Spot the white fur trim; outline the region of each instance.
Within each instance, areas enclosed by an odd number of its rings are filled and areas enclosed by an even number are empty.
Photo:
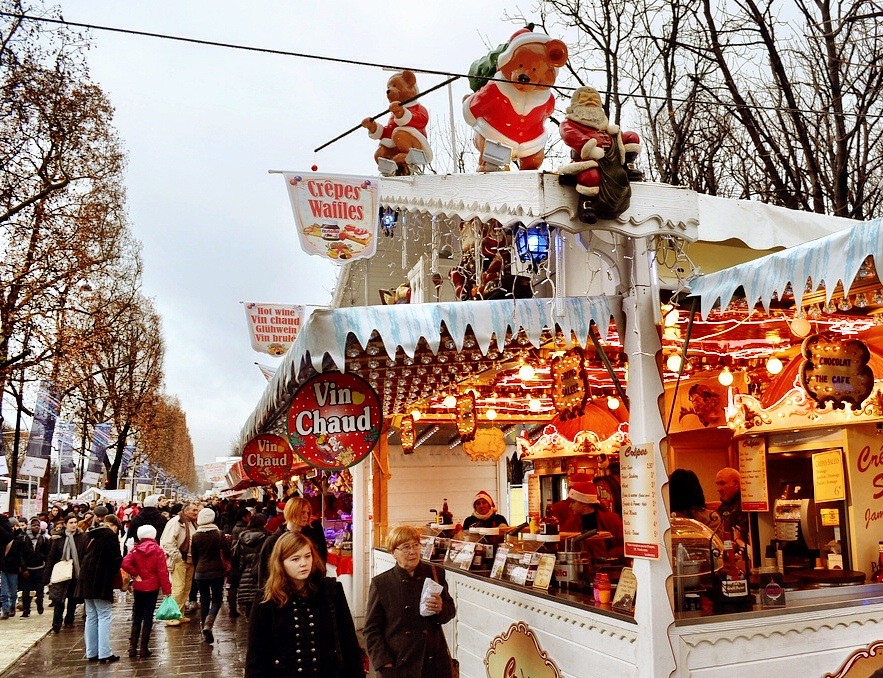
[[[520,47],[527,44],[545,44],[551,40],[550,36],[541,33],[527,32],[517,36],[510,41],[506,49],[498,56],[497,61],[498,68],[506,64],[513,56],[515,51]]]
[[[429,142],[426,137],[419,131],[416,128],[404,126],[406,127],[399,127],[393,131],[393,135],[400,131],[403,131],[408,133],[417,139],[420,143],[420,150],[422,150],[426,156],[427,162],[431,162],[433,158]],[[394,145],[390,139],[390,146]]]
[[[598,496],[595,494],[585,494],[581,492],[576,491],[575,489],[571,488],[568,493],[568,498],[574,500],[589,504],[599,504]]]
[[[471,113],[470,106],[474,93],[464,98],[462,106],[464,119],[467,125],[471,126],[475,126],[476,120],[475,116]]]
[[[560,174],[577,174],[590,169],[597,168],[599,164],[593,160],[589,160],[587,161],[569,163],[558,168],[557,172]]]
[[[397,126],[402,127],[407,125],[412,121],[413,115],[410,110],[406,107],[403,112],[402,116],[394,119]]]
[[[588,197],[594,197],[598,195],[600,191],[600,187],[592,187],[580,185],[575,186],[577,192]]]
[[[640,153],[641,149],[641,143],[630,143],[628,144],[624,144],[624,150],[627,152],[631,152]]]
[[[614,123],[610,123],[607,128],[607,132],[612,135],[615,135],[620,133],[620,126]]]
[[[485,138],[501,143],[512,148],[512,157],[517,158],[526,157],[534,154],[544,149],[547,136],[546,130],[536,138],[523,143],[520,143],[507,137],[492,127],[483,119],[477,119],[472,126],[477,133]]]
[[[583,146],[580,155],[583,160],[601,160],[604,156],[604,149],[599,147],[598,144],[597,139],[591,137]]]
[[[369,137],[372,139],[377,140],[381,138],[383,132],[384,126],[379,123],[380,122],[375,121],[376,127],[374,132],[369,131]]]
[[[529,92],[522,92],[516,89],[512,83],[508,82],[495,82],[501,94],[506,97],[515,112],[521,115],[526,115],[535,109],[545,104],[550,98],[554,99],[554,95],[551,92],[551,88],[545,87]],[[494,77],[497,78],[506,79],[505,75],[498,71]]]

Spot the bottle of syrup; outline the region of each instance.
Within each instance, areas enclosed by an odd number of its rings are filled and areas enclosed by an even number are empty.
[[[452,525],[454,521],[453,520],[453,514],[449,510],[449,509],[446,497],[443,501],[443,505],[440,513],[439,514],[439,523],[445,525]]]
[[[724,537],[724,566],[714,575],[714,599],[719,612],[731,612],[749,610],[753,602],[746,573],[739,565],[736,558],[732,532],[725,532]]]
[[[547,535],[555,535],[559,534],[559,521],[552,511],[552,503],[550,498],[546,502],[545,513],[540,524],[540,534]]]

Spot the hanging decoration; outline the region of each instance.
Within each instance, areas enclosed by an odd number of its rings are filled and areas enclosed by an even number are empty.
[[[291,305],[249,302],[243,303],[249,331],[249,336],[253,350],[276,357],[282,357],[294,342],[304,321],[305,306],[301,305]],[[268,381],[275,372],[275,368],[265,368],[259,365]],[[265,369],[269,369],[273,372],[268,375]]]
[[[473,461],[498,461],[506,451],[506,444],[504,435],[502,430],[496,427],[490,427],[477,429],[474,439],[462,443],[463,449]]]
[[[404,454],[408,455],[414,453],[415,441],[414,419],[410,416],[403,416],[401,419],[401,425],[400,434],[401,446]]]
[[[492,220],[486,224],[477,219],[460,222],[460,262],[450,272],[450,278],[454,286],[457,297],[461,300],[496,299],[514,298],[521,299],[533,297],[529,276],[512,275],[510,237],[499,221]]]
[[[813,335],[804,340],[802,347],[802,354],[805,359],[800,372],[801,383],[811,397],[823,407],[830,402],[834,409],[841,409],[848,403],[858,410],[871,393],[874,386],[874,373],[868,365],[871,357],[868,347],[862,342],[856,339],[845,341],[839,337],[819,335]]]
[[[583,366],[584,360],[584,354],[581,348],[575,347],[565,355],[556,357],[551,362],[552,390],[552,398],[554,406],[562,420],[574,417],[582,416],[589,393],[589,386]]]
[[[306,381],[295,394],[290,405],[288,417],[288,430],[291,446],[302,460],[311,465],[322,469],[337,470],[357,464],[370,454],[379,439],[383,415],[378,396],[368,383],[356,375],[333,372],[318,375]]]
[[[244,448],[242,454],[242,467],[244,472],[249,479],[262,485],[269,485],[290,477],[295,458],[292,450],[287,440],[280,436],[272,434],[261,434],[249,441]]]
[[[456,397],[455,414],[455,420],[459,436],[462,442],[468,441],[473,439],[476,431],[477,421],[475,406],[475,396],[471,391],[460,395]]]
[[[305,173],[286,173],[284,175],[293,212],[301,248],[308,254],[322,257],[338,264],[353,260],[370,258],[375,254],[377,242],[377,220],[379,197],[379,181],[374,177]]]

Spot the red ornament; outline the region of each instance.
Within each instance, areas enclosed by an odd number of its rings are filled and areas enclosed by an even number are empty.
[[[318,166],[315,164],[314,163],[311,167],[311,171],[314,172],[315,172],[318,170]]]

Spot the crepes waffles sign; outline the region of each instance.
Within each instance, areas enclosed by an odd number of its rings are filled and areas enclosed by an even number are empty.
[[[284,173],[300,244],[303,250],[309,254],[319,256],[340,264],[353,260],[370,258],[375,254],[377,242],[379,181],[376,177],[367,177],[305,173]]]
[[[367,382],[352,374],[328,373],[318,375],[305,382],[294,395],[288,414],[288,429],[291,446],[304,462],[316,467],[328,470],[338,470],[357,464],[369,454],[379,439],[383,415],[378,396]]]

